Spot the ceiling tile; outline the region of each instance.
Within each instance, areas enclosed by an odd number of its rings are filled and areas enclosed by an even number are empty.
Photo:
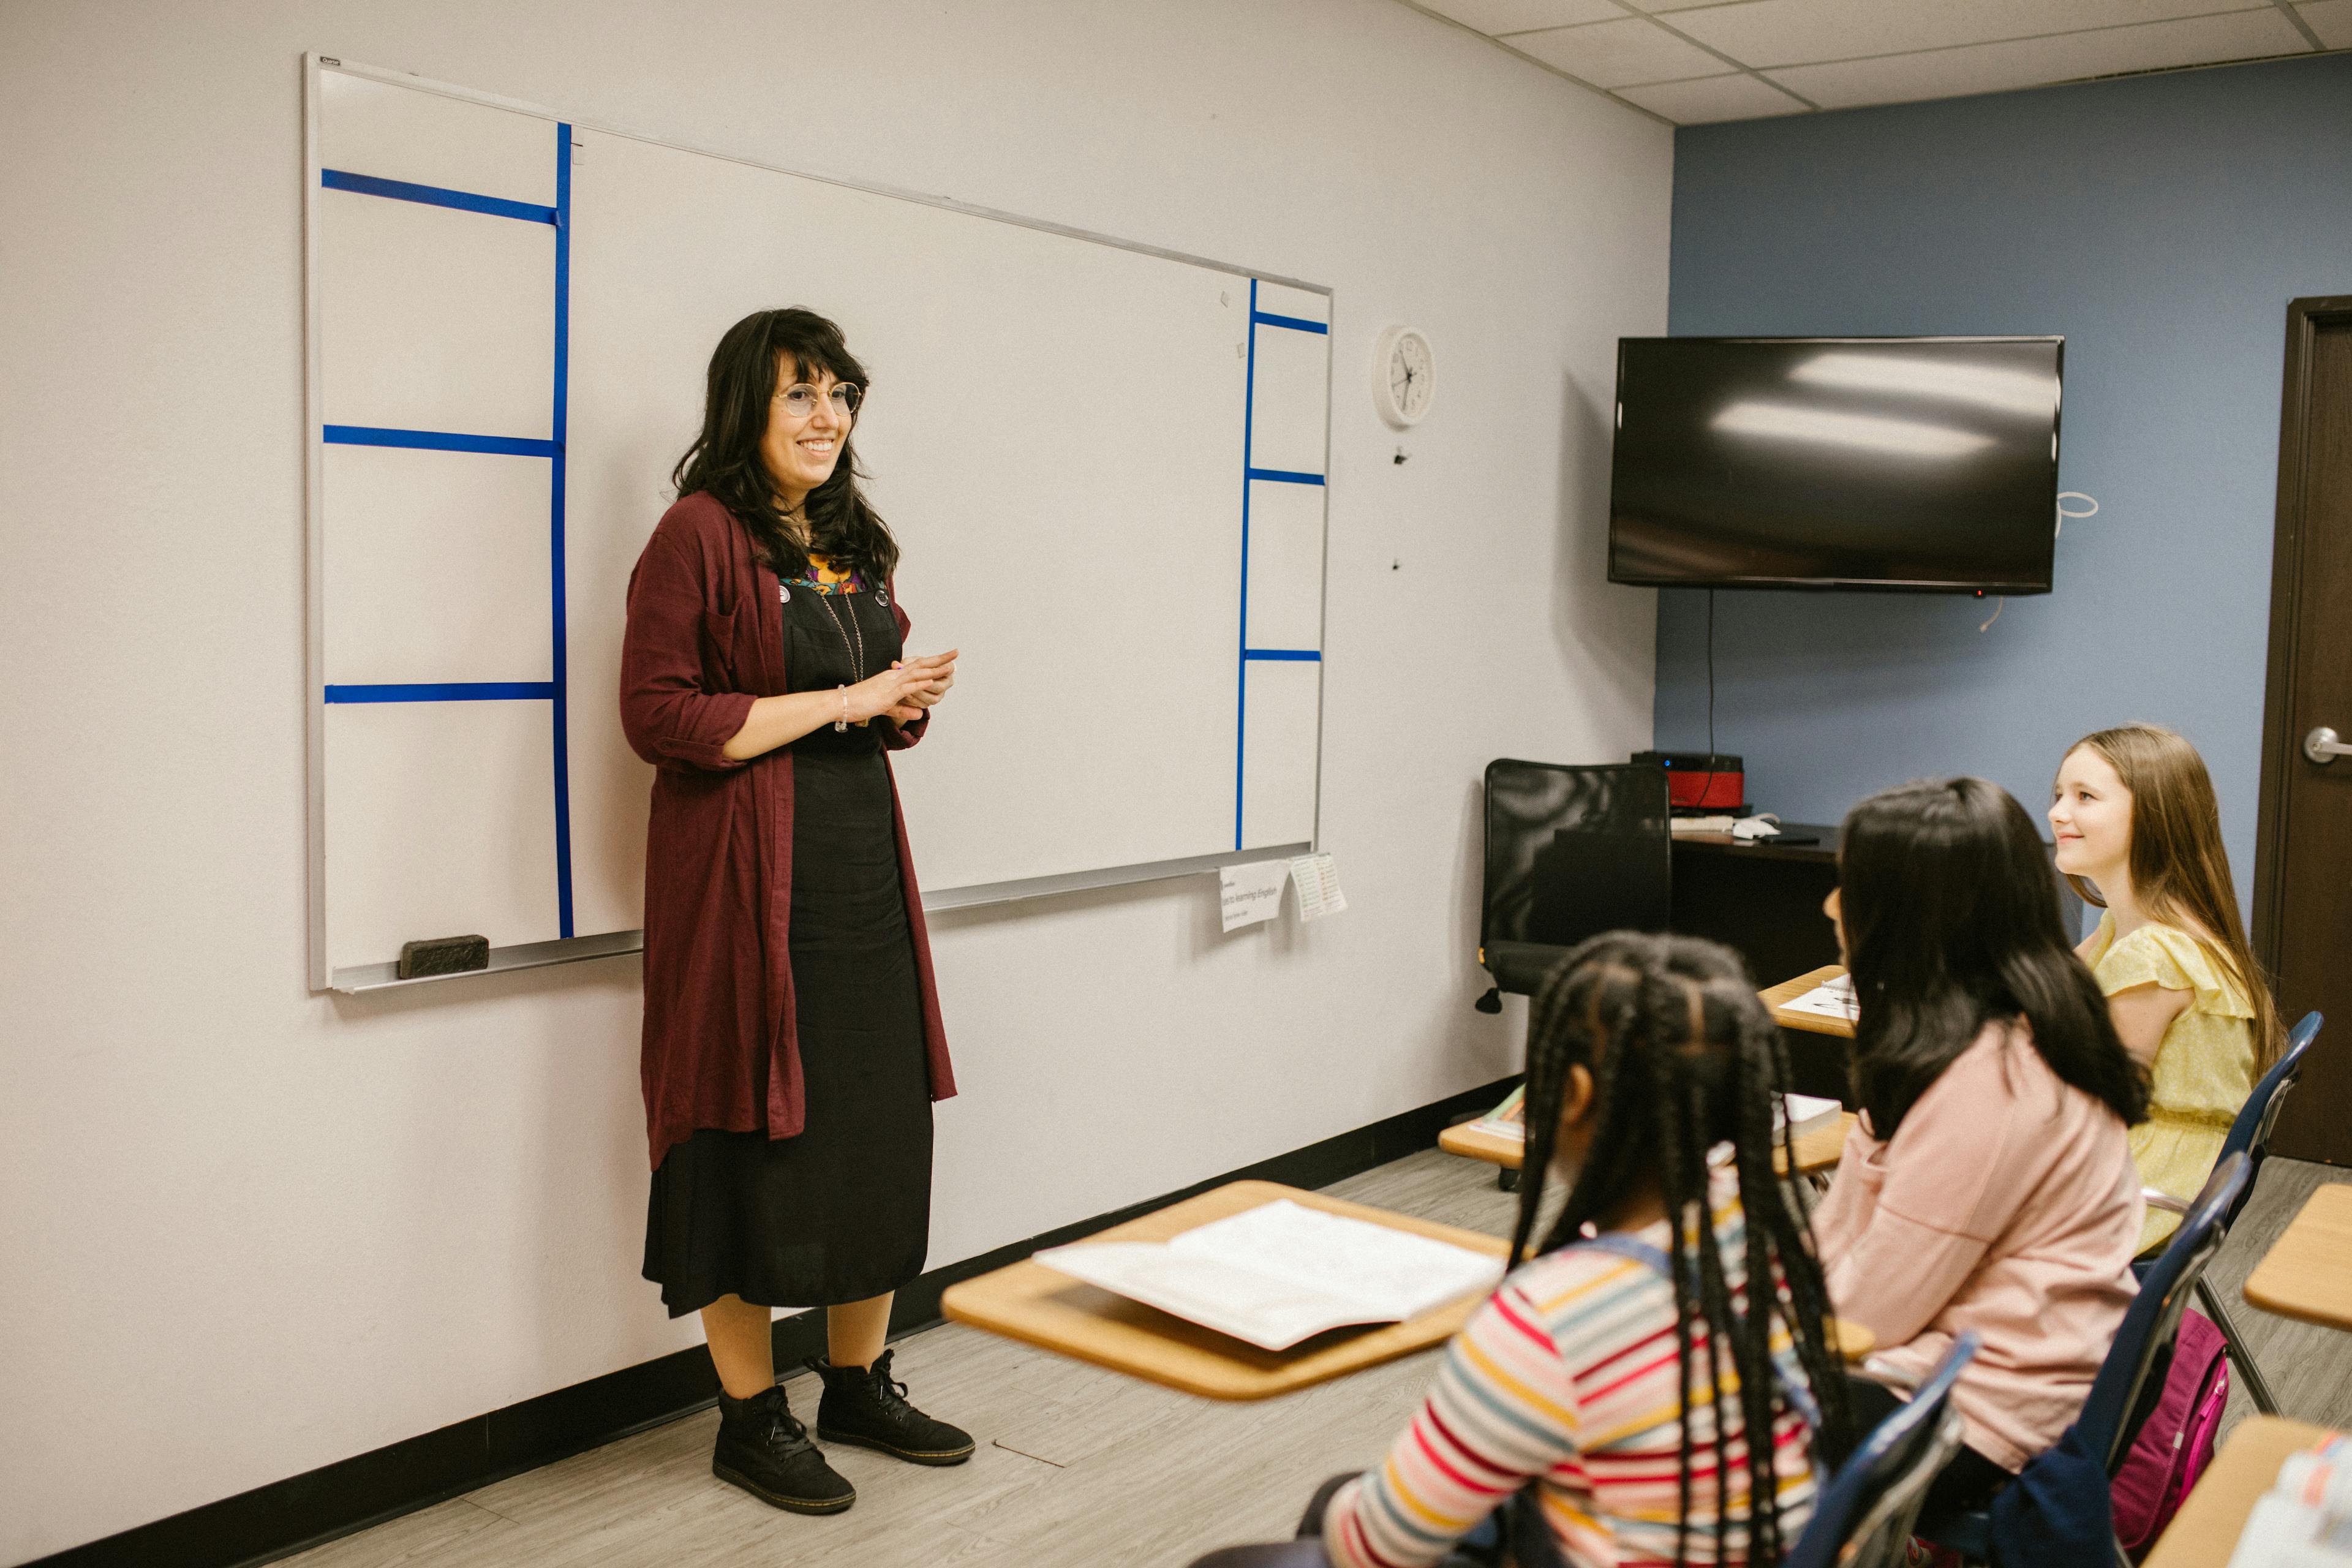
[[[2300,14],[2329,49],[2352,48],[2352,0],[2313,0],[2297,5]]]
[[[1737,73],[1693,80],[1621,89],[1615,95],[1680,125],[1753,119],[1804,111],[1805,104],[1750,75]]]
[[[1559,26],[1623,17],[1624,10],[1612,0],[1412,0],[1421,7],[1444,16],[1488,35]]]
[[[2261,10],[2062,35],[2057,37],[1774,69],[1770,78],[1825,108],[1923,100],[2019,89],[2113,73],[2165,68],[2310,51],[2308,43],[2280,12],[2268,6]]]
[[[1723,72],[1724,62],[1642,17],[1626,17],[1621,20],[1511,36],[1504,40],[1512,47],[1601,88],[1687,79]]]
[[[1754,3],[1754,0],[1624,0],[1625,4],[1645,13],[1661,14],[1700,7]]]
[[[2231,11],[2270,9],[2270,0],[1939,0],[1934,4],[1889,4],[1887,0],[1751,0],[1748,4],[1717,6],[1673,16],[1671,22],[1679,31],[1753,68],[1814,63],[2023,38]]]

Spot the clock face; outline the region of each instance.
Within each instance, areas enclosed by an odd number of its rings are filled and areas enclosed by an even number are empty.
[[[1403,426],[1416,422],[1427,413],[1434,395],[1433,354],[1427,339],[1416,330],[1394,327],[1385,336],[1379,371],[1380,413],[1391,423]]]

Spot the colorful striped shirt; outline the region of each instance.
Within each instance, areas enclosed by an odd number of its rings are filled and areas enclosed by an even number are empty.
[[[1343,1487],[1325,1515],[1324,1543],[1336,1568],[1418,1568],[1433,1563],[1530,1478],[1539,1479],[1541,1510],[1566,1562],[1580,1568],[1676,1563],[1681,1417],[1672,1284],[1652,1265],[1592,1247],[1574,1247],[1537,1258],[1515,1270],[1456,1337],[1422,1409],[1380,1466]],[[1714,1564],[1717,1489],[1705,1323],[1693,1325],[1691,1503],[1684,1562]],[[1815,1488],[1806,1422],[1782,1396],[1772,1438],[1782,1549],[1792,1544],[1811,1514]],[[1726,1563],[1745,1563],[1748,1479],[1737,1384],[1726,1346],[1724,1391],[1732,1520]],[[1734,1184],[1720,1173],[1715,1193],[1715,1230],[1736,1306],[1744,1307],[1744,1224]],[[1784,1388],[1807,1389],[1785,1325],[1776,1316],[1769,1345]],[[1669,1236],[1663,1218],[1632,1237],[1663,1250]]]

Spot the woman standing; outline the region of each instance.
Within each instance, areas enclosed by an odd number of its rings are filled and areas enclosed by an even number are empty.
[[[903,658],[907,617],[890,591],[898,545],[859,490],[849,436],[868,381],[833,322],[796,308],[748,316],[725,333],[709,366],[703,430],[673,475],[679,499],[660,520],[631,577],[621,676],[621,719],[633,749],[656,767],[647,838],[642,1076],[654,1169],[644,1269],[674,1317],[698,1310],[723,1391],[713,1473],[793,1512],[831,1513],[856,1500],[790,1410],[772,1365],[772,1308],[825,1305],[828,1333],[816,1436],[939,1466],[969,1458],[972,1439],[908,1405],[883,1344],[893,1291],[922,1270],[928,1237],[933,1101],[954,1093],[917,887],[886,752],[914,745],[953,681],[955,653]]]

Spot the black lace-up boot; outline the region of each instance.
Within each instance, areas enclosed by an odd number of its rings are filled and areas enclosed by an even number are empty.
[[[803,1514],[829,1514],[847,1509],[856,1500],[854,1487],[832,1468],[809,1437],[805,1426],[791,1414],[784,1389],[778,1385],[749,1399],[737,1400],[720,1393],[721,1423],[712,1460],[712,1473],[779,1508]]]
[[[817,1429],[824,1440],[873,1448],[918,1464],[945,1466],[965,1462],[973,1452],[973,1439],[962,1430],[928,1416],[907,1402],[907,1384],[894,1381],[889,1374],[893,1352],[885,1351],[868,1369],[835,1366],[819,1356],[806,1363],[825,1384],[819,1405]]]

